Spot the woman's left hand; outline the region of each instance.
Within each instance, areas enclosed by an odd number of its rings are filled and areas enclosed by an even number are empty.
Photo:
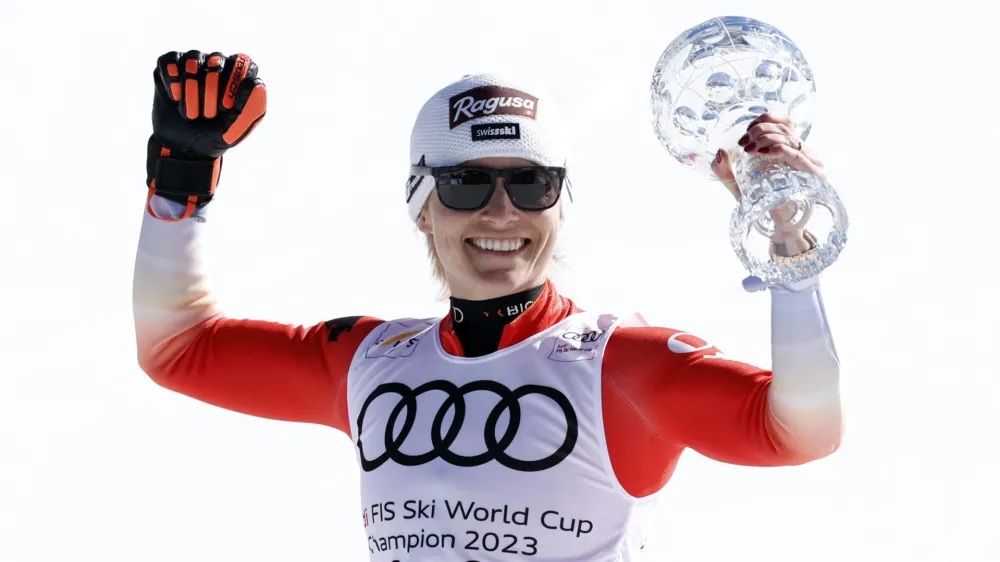
[[[764,113],[749,123],[746,134],[737,142],[747,154],[758,155],[785,164],[795,170],[814,174],[821,177],[825,176],[824,165],[814,151],[803,145],[802,141],[795,131],[794,124],[789,117],[779,117],[768,113]],[[791,203],[774,208],[770,213],[776,224],[776,230],[772,238],[772,253],[778,256],[791,257],[806,252],[814,246],[815,241],[807,231],[801,229],[801,225],[787,225],[791,228],[781,228],[782,224],[791,219],[795,215],[797,207]],[[730,165],[728,152],[720,148],[712,165],[712,170],[723,182],[728,191],[738,200],[741,194]]]
[[[790,118],[776,116],[769,113],[764,113],[749,123],[746,134],[740,139],[739,144],[748,154],[759,155],[783,163],[796,170],[810,173],[820,176],[825,176],[825,170],[822,162],[813,150],[804,145],[795,131],[794,124]],[[729,161],[729,154],[721,148],[712,164],[712,170],[723,182],[731,194],[738,200],[740,194]]]

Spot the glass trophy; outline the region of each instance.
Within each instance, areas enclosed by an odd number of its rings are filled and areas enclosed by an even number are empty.
[[[772,26],[747,17],[716,17],[682,33],[670,43],[658,60],[650,86],[654,130],[661,143],[675,159],[705,175],[718,180],[710,168],[719,148],[727,150],[741,196],[730,220],[730,236],[733,249],[749,273],[769,285],[794,283],[817,275],[837,259],[847,240],[848,217],[841,199],[826,178],[793,169],[759,154],[748,154],[737,144],[751,121],[766,112],[790,118],[800,139],[807,139],[813,122],[816,89],[813,74],[801,51],[789,38]],[[803,252],[779,252],[777,241],[795,238],[809,241]]]

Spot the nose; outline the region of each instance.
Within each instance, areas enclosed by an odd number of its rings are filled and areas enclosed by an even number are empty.
[[[497,185],[482,212],[482,217],[489,222],[497,226],[502,226],[514,221],[518,218],[518,211],[509,198],[506,188],[504,180],[501,178],[497,180]]]

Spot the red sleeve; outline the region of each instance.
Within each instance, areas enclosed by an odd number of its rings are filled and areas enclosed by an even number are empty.
[[[370,317],[348,317],[307,327],[260,321],[213,318],[186,330],[141,356],[140,363],[145,372],[160,386],[213,405],[249,415],[278,420],[323,424],[350,433],[346,397],[346,376],[356,350],[366,335],[383,321]]]
[[[658,490],[669,478],[683,449],[689,448],[709,458],[733,464],[756,466],[780,466],[793,462],[793,456],[774,438],[773,421],[768,409],[768,391],[771,380],[771,371],[723,357],[718,349],[695,336],[667,328],[623,328],[615,330],[609,340],[603,364],[603,410],[609,450],[616,475],[628,492],[641,497]]]

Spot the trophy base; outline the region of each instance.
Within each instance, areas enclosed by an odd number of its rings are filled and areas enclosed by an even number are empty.
[[[753,190],[755,197],[744,196],[732,215],[730,223],[730,239],[735,252],[750,274],[771,285],[795,283],[818,275],[837,260],[847,241],[848,220],[845,208],[838,194],[825,179],[809,173],[781,169],[782,173],[772,174],[755,182],[760,189]],[[790,256],[783,256],[775,252],[774,239],[807,239],[812,249]]]

